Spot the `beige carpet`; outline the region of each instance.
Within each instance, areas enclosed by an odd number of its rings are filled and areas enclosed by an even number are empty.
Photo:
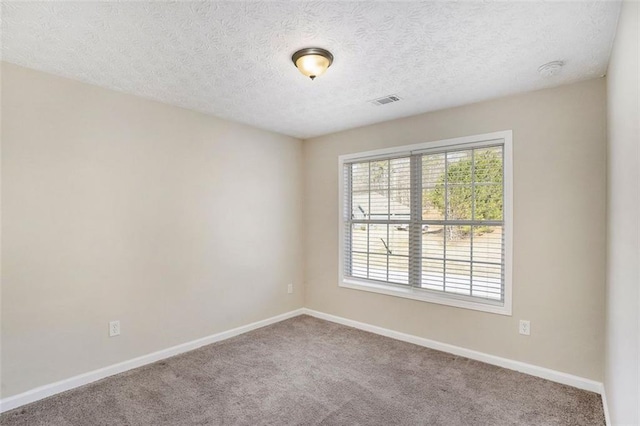
[[[598,425],[604,424],[602,404],[599,395],[497,367],[387,338],[306,316],[301,316],[166,360],[103,380],[5,413],[0,418],[2,425],[236,425]]]

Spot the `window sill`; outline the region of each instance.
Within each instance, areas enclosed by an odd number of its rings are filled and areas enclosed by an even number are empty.
[[[376,283],[349,278],[345,278],[338,283],[340,287],[364,291],[427,302],[468,309],[509,316],[512,315],[511,308],[507,303],[477,302],[464,297],[453,294],[439,294],[435,292],[423,289],[399,285]]]

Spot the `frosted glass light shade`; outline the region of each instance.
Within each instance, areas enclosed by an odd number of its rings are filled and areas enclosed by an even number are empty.
[[[306,48],[294,53],[292,60],[301,73],[306,76],[311,78],[312,80],[321,75],[331,66],[333,59],[333,55],[329,52],[323,49],[317,48]]]

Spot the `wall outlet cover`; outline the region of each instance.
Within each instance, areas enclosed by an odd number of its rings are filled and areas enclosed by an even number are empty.
[[[120,322],[116,320],[117,321],[110,321],[109,324],[109,337],[112,337],[120,335]]]

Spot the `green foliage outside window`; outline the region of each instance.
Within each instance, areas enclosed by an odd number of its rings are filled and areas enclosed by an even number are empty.
[[[447,172],[440,175],[433,190],[425,191],[423,199],[441,212],[447,220],[501,220],[503,205],[502,179],[503,175],[501,152],[489,149],[475,151],[473,159],[469,156],[448,164]],[[475,227],[476,234],[491,232],[491,227]],[[462,236],[470,234],[470,226],[459,227]],[[475,190],[475,211],[473,207],[474,198],[471,190]],[[447,202],[445,207],[445,192],[448,188]],[[457,236],[449,235],[449,239]]]

